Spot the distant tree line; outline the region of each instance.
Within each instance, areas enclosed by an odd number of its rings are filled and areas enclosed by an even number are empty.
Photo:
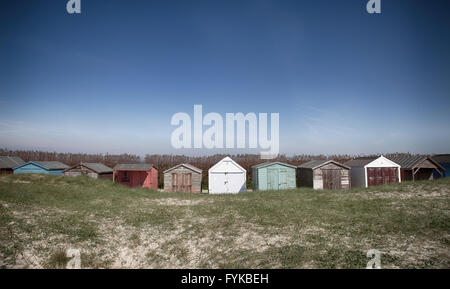
[[[14,150],[0,149],[0,155],[5,156],[17,156],[21,158],[26,162],[31,161],[59,161],[68,165],[71,166],[81,162],[92,163],[102,163],[108,166],[112,167],[119,163],[137,163],[141,162],[141,158],[137,155],[125,154],[95,154],[73,153],[68,153],[46,152],[34,150]]]
[[[163,186],[163,172],[171,167],[181,163],[187,163],[197,167],[203,170],[203,185],[207,187],[208,177],[208,169],[227,155],[219,154],[204,156],[195,156],[160,154],[148,154],[142,159],[140,156],[131,154],[95,154],[73,153],[68,153],[46,152],[34,150],[16,150],[0,149],[0,155],[17,156],[21,157],[25,161],[59,161],[71,166],[81,162],[103,163],[111,168],[120,163],[139,163],[143,162],[152,164],[159,170],[159,185]],[[292,156],[280,155],[271,161],[277,161],[286,163],[297,166],[314,159],[328,159],[337,161],[343,163],[350,159],[357,157],[370,157],[376,155],[342,155],[338,154],[332,155],[315,155],[301,154]],[[247,170],[247,182],[250,188],[252,180],[252,176],[251,167],[266,161],[260,159],[260,155],[256,154],[238,154],[229,156]],[[408,153],[393,153],[384,155],[388,158],[399,155],[412,155]]]

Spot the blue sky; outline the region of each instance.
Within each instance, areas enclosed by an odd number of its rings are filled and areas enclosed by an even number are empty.
[[[193,104],[202,104],[204,112],[217,112],[223,115],[227,112],[280,112],[280,153],[310,153],[314,154],[410,152],[415,153],[448,153],[450,140],[450,32],[449,1],[382,0],[382,15],[370,15],[365,11],[366,0],[330,1],[202,0],[166,1],[82,0],[82,15],[70,15],[65,11],[66,1],[50,1],[0,0],[0,147],[68,152],[210,154],[207,150],[173,150],[170,144],[170,134],[176,128],[170,125],[171,116],[178,111],[193,114]]]

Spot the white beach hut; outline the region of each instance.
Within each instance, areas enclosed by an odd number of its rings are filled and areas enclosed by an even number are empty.
[[[208,172],[208,179],[209,193],[213,194],[232,193],[238,193],[246,190],[246,170],[243,168],[229,157],[226,157],[220,161],[210,168]]]
[[[383,156],[376,158],[360,158],[351,160],[345,163],[346,166],[350,167],[351,181],[351,188],[375,186],[392,183],[397,183],[401,182],[400,177],[400,165],[390,160]]]

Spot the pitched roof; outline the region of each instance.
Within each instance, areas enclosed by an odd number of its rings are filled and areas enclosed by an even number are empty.
[[[103,164],[99,163],[83,163],[81,164],[92,170],[100,174],[103,173],[112,173],[112,168],[109,167]]]
[[[427,159],[428,160],[441,169],[444,169],[437,161],[429,157],[418,155],[414,155],[416,156],[398,156],[390,158],[392,161],[400,165],[401,167],[402,168],[407,169],[411,169],[415,167],[423,161]]]
[[[333,163],[344,168],[349,169],[350,169],[349,167],[333,160],[312,160],[299,166],[299,168],[306,168],[315,169],[319,167],[323,166],[329,163]]]
[[[399,156],[391,157],[390,159],[398,164],[403,168],[410,169],[416,165],[416,164],[425,159],[426,158],[424,156],[416,155],[413,156]]]
[[[112,169],[109,167],[103,164],[99,163],[80,163],[76,165],[69,168],[64,171],[67,171],[73,169],[79,166],[84,166],[93,171],[99,174],[108,173],[112,173]]]
[[[201,173],[202,173],[202,170],[196,167],[189,164],[188,164],[182,163],[184,164],[179,164],[175,166],[164,171],[164,173],[166,173],[177,168],[181,166],[183,166],[196,172]]]
[[[63,170],[69,168],[69,166],[61,162],[57,161],[33,161],[32,163],[38,164],[39,165],[50,170]]]
[[[374,157],[366,157],[364,158],[358,158],[350,160],[343,164],[349,167],[363,167],[378,158]]]
[[[275,164],[277,164],[290,167],[295,168],[296,168],[295,166],[288,164],[280,162],[266,162],[252,166],[252,168],[259,168],[269,166]]]
[[[246,170],[236,162],[234,160],[227,156],[218,162],[209,169],[208,172],[229,172],[227,171],[231,169],[229,168],[225,168],[221,167],[223,163],[230,163],[234,165],[234,168],[241,172],[246,172]]]
[[[146,171],[151,170],[153,166],[152,164],[140,163],[138,164],[117,164],[114,168],[114,170],[119,170],[136,171]]]
[[[432,158],[439,163],[450,163],[450,154],[437,154],[439,155],[434,155]]]
[[[20,157],[18,157],[12,156],[14,157],[8,156],[0,156],[0,169],[11,169],[25,163]]]

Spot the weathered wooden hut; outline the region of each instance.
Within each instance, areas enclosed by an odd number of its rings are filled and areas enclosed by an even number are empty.
[[[112,180],[113,172],[112,168],[100,163],[84,163],[82,162],[78,164],[67,169],[63,171],[63,176],[86,176],[97,179],[105,179]]]
[[[25,163],[14,168],[14,174],[34,173],[35,174],[48,174],[53,175],[62,176],[62,171],[70,167],[67,165],[58,161],[31,161],[26,163]]]
[[[425,156],[415,155],[417,156],[397,156],[390,159],[401,166],[401,181],[429,180],[434,179],[433,173],[434,171],[438,172],[440,176],[443,176],[445,169],[437,162],[433,159],[429,157]]]
[[[139,187],[148,188],[154,190],[158,190],[158,170],[151,164],[144,164],[120,164],[116,165],[113,169],[113,183],[116,182],[126,185],[130,187]]]
[[[225,157],[208,170],[208,181],[209,193],[213,194],[234,193],[238,193],[246,190],[246,170],[243,168],[229,157]]]
[[[435,171],[434,173],[434,177],[436,178],[445,177],[450,177],[450,154],[438,154],[440,155],[435,155],[431,158],[440,164],[440,166],[444,168],[444,173],[443,171],[442,175]]]
[[[350,160],[344,164],[350,168],[351,187],[355,188],[360,187],[365,187],[381,185],[391,183],[396,183],[401,182],[400,173],[400,165],[382,156],[378,157],[372,158],[359,158]]]
[[[13,168],[25,163],[20,157],[10,156],[0,156],[0,174],[13,174]]]
[[[171,168],[170,168],[164,172],[164,191],[169,192],[193,192],[197,193],[201,192],[202,188],[202,170],[191,165],[187,164],[180,164]]]
[[[285,163],[279,162],[268,162],[252,166],[252,182],[253,190],[276,190],[291,189],[296,188],[296,167]]]
[[[350,178],[349,174],[350,168],[347,166],[333,160],[313,160],[298,166],[297,176],[299,187],[311,187],[315,189],[326,189],[330,190],[337,189],[350,189]]]

